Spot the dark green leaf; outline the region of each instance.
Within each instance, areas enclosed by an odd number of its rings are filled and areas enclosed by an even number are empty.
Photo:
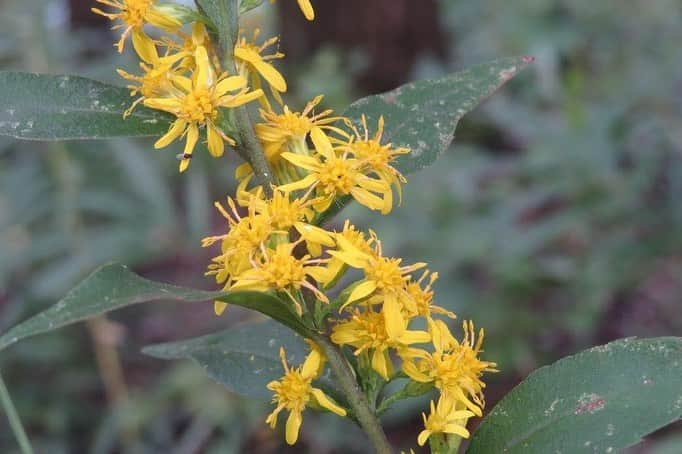
[[[682,414],[682,338],[656,338],[652,339],[624,339],[582,352],[535,371],[522,383],[511,391],[490,413],[473,436],[468,453],[565,453],[597,452],[602,453],[615,452],[637,443],[645,435],[678,419]]]
[[[133,101],[127,89],[76,76],[53,75],[15,72],[0,72],[0,134],[21,139],[46,140],[101,139],[116,137],[151,136],[162,135],[168,128],[172,117],[165,113],[138,106],[128,118],[124,119],[123,114]]]
[[[460,119],[533,61],[532,57],[514,57],[501,59],[473,67],[438,80],[423,80],[407,84],[383,94],[370,96],[356,101],[342,114],[351,119],[356,126],[360,128],[362,114],[366,116],[371,135],[375,131],[379,117],[383,116],[386,124],[382,140],[383,143],[392,143],[397,147],[408,147],[412,152],[400,157],[394,166],[405,175],[409,174],[432,164],[441,154],[447,150],[453,140],[456,127]],[[341,210],[352,198],[346,197],[337,199],[334,204],[318,223],[323,222]]]
[[[306,353],[306,347],[302,338],[290,330],[274,322],[269,321],[261,323],[253,323],[213,334],[188,340],[144,347],[143,353],[162,359],[176,359],[189,358],[201,365],[211,377],[235,393],[251,397],[268,398],[271,394],[266,387],[267,383],[282,376],[283,369],[279,356],[279,347],[284,347],[290,364],[296,366],[302,362]]]
[[[158,300],[172,300],[192,302],[219,300],[258,311],[267,315],[294,330],[305,335],[307,330],[296,315],[285,303],[275,296],[269,294],[254,292],[212,292],[180,287],[148,280],[133,273],[124,266],[117,264],[109,264],[96,270],[55,305],[14,327],[0,337],[0,350],[22,339],[38,334],[46,332],[98,315],[130,305]]]

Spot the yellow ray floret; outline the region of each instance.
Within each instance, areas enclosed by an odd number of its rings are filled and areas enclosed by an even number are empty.
[[[122,28],[123,32],[119,40],[115,45],[118,49],[119,53],[123,51],[126,38],[132,33],[132,37],[134,45],[144,35],[143,28],[146,23],[160,28],[169,32],[176,32],[183,24],[176,18],[165,12],[156,5],[156,0],[96,0],[97,2],[117,10],[116,12],[105,12],[98,8],[92,8],[92,12],[106,17],[112,20],[118,20],[122,23],[113,26],[112,29],[118,29]]]
[[[243,77],[222,75],[217,77],[204,47],[198,47],[195,53],[196,66],[191,78],[179,76],[173,77],[174,92],[164,97],[144,99],[145,106],[169,112],[176,116],[177,120],[172,124],[168,132],[155,143],[155,148],[163,148],[182,136],[186,136],[186,143],[180,164],[180,172],[184,171],[189,165],[194,148],[199,138],[200,129],[205,127],[209,151],[213,157],[221,157],[224,151],[224,142],[235,146],[235,141],[224,133],[216,123],[221,107],[230,108],[237,107],[257,99],[263,94],[261,90],[248,92],[247,82]]]
[[[269,39],[259,46],[254,43],[260,32],[257,28],[254,33],[253,41],[249,42],[244,36],[240,37],[235,46],[234,52],[235,62],[239,74],[249,79],[253,88],[261,88],[261,77],[267,82],[271,89],[273,95],[276,100],[281,103],[281,98],[279,94],[287,91],[287,85],[286,81],[282,75],[269,61],[282,58],[285,56],[278,51],[264,56],[265,51],[272,46],[278,44],[279,38],[275,37]],[[264,96],[261,100],[261,105],[270,111],[270,105]]]
[[[285,350],[281,347],[280,356],[285,373],[281,379],[268,383],[267,388],[274,393],[272,401],[277,407],[266,417],[266,422],[272,429],[276,427],[278,415],[283,410],[287,410],[289,414],[286,423],[286,442],[291,445],[296,443],[302,421],[302,412],[310,406],[329,411],[343,417],[347,414],[346,410],[336,403],[321,390],[312,386],[312,381],[318,377],[321,369],[318,361],[311,361],[307,359],[299,368],[290,368],[287,362]]]

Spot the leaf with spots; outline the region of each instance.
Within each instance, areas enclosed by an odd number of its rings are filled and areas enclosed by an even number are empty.
[[[96,270],[55,305],[19,324],[0,336],[0,351],[19,340],[66,326],[111,311],[135,304],[161,300],[191,302],[210,302],[218,300],[261,312],[302,335],[308,334],[308,330],[288,304],[271,294],[254,292],[213,292],[175,286],[145,279],[133,273],[124,266],[117,264],[108,264]]]
[[[114,86],[77,76],[54,75],[1,71],[0,76],[0,135],[9,136],[21,139],[44,140],[102,139],[120,137],[161,136],[168,128],[173,116],[138,105],[131,115],[124,119],[123,114],[130,106],[135,98],[131,97],[128,89]]]
[[[144,347],[143,353],[161,359],[192,359],[202,367],[213,378],[231,391],[241,395],[258,398],[269,398],[271,394],[266,387],[267,383],[282,376],[283,370],[279,355],[279,348],[284,346],[289,364],[298,365],[303,361],[307,352],[307,348],[302,338],[290,330],[270,321],[253,323],[201,337],[175,342]]]
[[[633,339],[629,338],[593,348],[563,359],[549,366],[538,369],[499,402],[473,435],[467,454],[498,453],[540,454],[557,452],[568,453],[616,453],[639,442],[644,436],[682,417],[682,338]]]
[[[438,157],[448,149],[453,140],[456,127],[460,119],[493,93],[533,61],[532,57],[514,57],[500,59],[455,73],[438,80],[425,80],[409,83],[387,93],[366,97],[354,102],[344,113],[357,127],[361,126],[362,115],[366,116],[371,135],[375,130],[379,117],[384,116],[385,126],[382,143],[391,143],[396,147],[405,147],[411,149],[410,153],[400,156],[394,165],[400,171],[406,175],[421,169],[434,163]],[[335,203],[319,222],[320,223],[337,213],[350,201],[350,196],[336,199]]]

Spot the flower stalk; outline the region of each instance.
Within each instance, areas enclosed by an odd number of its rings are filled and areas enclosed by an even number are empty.
[[[22,454],[33,454],[33,450],[13,403],[1,375],[0,376],[0,401],[9,421],[10,426],[20,447]]]

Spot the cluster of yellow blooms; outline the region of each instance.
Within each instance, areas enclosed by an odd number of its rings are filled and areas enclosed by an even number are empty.
[[[128,35],[141,61],[142,76],[119,71],[120,75],[131,82],[131,94],[137,97],[130,110],[138,104],[168,112],[177,117],[166,134],[154,144],[158,149],[184,136],[186,146],[180,158],[180,172],[187,169],[196,144],[203,136],[210,154],[219,158],[224,152],[224,144],[236,145],[229,133],[229,110],[258,99],[262,121],[254,128],[278,184],[269,191],[251,183],[254,172],[248,163],[236,169],[239,185],[236,197],[215,204],[229,226],[226,234],[203,239],[204,248],[219,243],[222,251],[211,263],[208,271],[225,290],[248,290],[277,293],[306,323],[329,333],[332,342],[355,356],[358,376],[371,374],[385,382],[401,377],[439,391],[437,403],[431,402],[429,415],[424,414],[424,429],[417,438],[421,446],[432,436],[470,436],[465,427],[468,418],[481,415],[484,407],[482,373],[495,370],[495,363],[479,360],[484,331],[476,335],[472,322],[464,322],[464,339],[456,340],[446,322],[456,315],[434,304],[433,284],[438,277],[425,263],[403,264],[401,259],[384,256],[381,241],[373,231],[361,232],[347,220],[341,229],[329,230],[315,224],[336,199],[350,197],[370,209],[389,214],[405,180],[393,164],[396,159],[410,150],[382,142],[384,119],[379,117],[374,134],[364,115],[359,126],[329,111],[315,112],[323,97],[316,97],[299,113],[284,106],[280,94],[288,90],[285,79],[270,61],[284,57],[280,52],[265,54],[279,39],[273,38],[258,46],[241,35],[233,51],[235,75],[229,75],[222,65],[204,24],[194,21],[189,35],[184,33],[178,11],[150,0],[97,0],[115,12],[92,11],[120,22],[116,27],[125,29],[116,46],[122,52]],[[324,409],[345,417],[349,411],[313,385],[325,367],[325,355],[311,340],[311,352],[300,367],[289,367],[284,350],[280,350],[285,376],[269,384],[276,407],[266,420],[274,429],[280,412],[287,409],[286,441],[292,445],[297,440],[304,408]],[[154,40],[143,31],[145,23],[173,35]],[[297,0],[307,19],[314,19],[313,8],[308,0]],[[216,301],[215,310],[219,316],[227,305]],[[347,274],[363,277],[348,285]],[[269,87],[270,102],[262,86]],[[321,310],[325,320],[315,318]],[[420,322],[424,329],[412,328]]]

